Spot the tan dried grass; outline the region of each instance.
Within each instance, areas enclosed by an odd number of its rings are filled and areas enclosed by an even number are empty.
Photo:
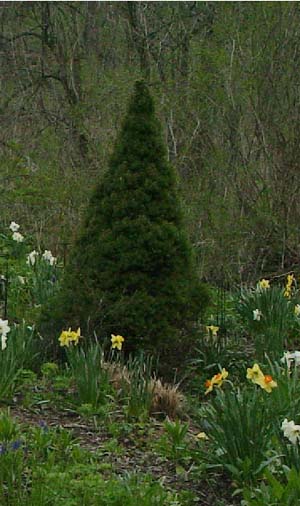
[[[159,378],[152,378],[149,384],[149,388],[152,394],[152,400],[150,410],[150,415],[157,416],[162,415],[167,416],[171,419],[175,419],[182,416],[184,411],[185,399],[184,395],[179,390],[179,385],[175,385],[164,383]],[[130,387],[130,375],[126,366],[115,363],[106,362],[104,366],[108,371],[113,388],[117,391],[125,390],[126,392]]]
[[[152,402],[150,411],[152,415],[162,414],[172,419],[182,416],[185,399],[184,395],[179,391],[179,386],[165,383],[162,383],[160,379],[155,378],[151,382],[152,396]]]

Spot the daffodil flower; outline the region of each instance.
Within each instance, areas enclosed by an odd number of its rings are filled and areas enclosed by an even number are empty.
[[[288,369],[289,371],[293,362],[296,368],[297,367],[300,365],[300,351],[296,351],[292,352],[288,351],[287,352],[286,351],[281,359],[281,362],[286,364]]]
[[[296,317],[300,316],[300,304],[296,304],[294,309],[294,313],[296,316]]]
[[[263,388],[267,393],[271,393],[273,389],[277,387],[278,386],[276,381],[274,380],[273,379],[271,375],[265,375],[264,378],[264,380],[262,384],[260,384],[261,388]]]
[[[5,350],[7,346],[7,336],[6,334],[2,334],[1,337],[1,351]]]
[[[259,366],[256,362],[252,368],[247,368],[247,379],[251,380],[253,383],[258,385],[264,390],[268,393],[271,393],[273,389],[277,387],[277,382],[273,380],[272,376],[270,375],[264,375]]]
[[[206,433],[204,432],[200,432],[195,436],[197,440],[207,440],[209,439]]]
[[[20,226],[20,225],[13,221],[10,224],[9,229],[13,232],[17,232],[19,230]]]
[[[10,332],[10,327],[8,325],[8,320],[4,320],[0,319],[0,335],[5,335]]]
[[[215,337],[215,335],[216,337],[219,330],[219,327],[218,326],[210,325],[205,327],[207,328],[206,329],[208,333]]]
[[[39,254],[37,251],[33,250],[32,253],[31,251],[27,257],[26,263],[31,266],[35,265],[36,262],[36,258],[40,255]]]
[[[124,339],[121,335],[117,335],[111,334],[111,338],[112,348],[113,349],[117,348],[120,352],[122,350],[122,346],[124,341]]]
[[[265,279],[263,279],[259,281],[259,288],[265,290],[265,289],[269,289],[270,287],[270,281]]]
[[[300,425],[296,425],[293,420],[289,422],[286,418],[282,423],[281,428],[284,433],[284,436],[288,438],[291,443],[295,445],[300,439]]]
[[[45,250],[42,256],[42,258],[46,261],[52,266],[56,263],[57,258],[53,256],[51,251],[49,250]]]
[[[0,319],[0,326],[1,344],[1,351],[3,351],[6,349],[7,345],[6,340],[7,342],[7,335],[10,331],[10,327],[8,325],[8,320],[4,320]]]
[[[258,379],[259,378],[263,377],[263,374],[258,364],[256,363],[255,363],[252,368],[247,368],[247,379],[251,380],[252,382],[256,383]]]
[[[206,380],[205,385],[206,389],[205,394],[206,395],[211,392],[214,388],[215,387],[219,388],[222,386],[223,382],[228,376],[228,372],[224,367],[221,372],[216,374],[210,379]]]
[[[253,320],[260,321],[262,316],[262,312],[258,309],[254,309],[256,310],[253,310]]]
[[[75,343],[73,344],[77,345],[81,336],[80,333],[80,329],[79,327],[75,333],[75,331],[71,331],[71,328],[69,328],[68,331],[62,331],[62,332],[59,338],[60,346],[64,346],[69,347],[71,343]]]
[[[21,233],[17,232],[14,232],[12,236],[12,239],[15,241],[20,243],[24,241],[24,237]]]
[[[288,275],[287,277],[287,281],[285,289],[284,296],[289,298],[291,297],[292,289],[292,285],[295,279],[294,274]]]

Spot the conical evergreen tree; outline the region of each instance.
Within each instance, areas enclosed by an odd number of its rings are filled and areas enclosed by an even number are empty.
[[[132,99],[107,171],[92,196],[83,225],[68,264],[60,300],[56,305],[61,315],[61,326],[81,326],[83,333],[95,331],[98,336],[121,334],[126,338],[126,348],[130,350],[138,348],[169,349],[182,337],[183,331],[193,327],[207,302],[206,290],[196,279],[191,248],[183,226],[175,172],[167,160],[160,124],[155,115],[154,104],[145,82],[137,82]]]

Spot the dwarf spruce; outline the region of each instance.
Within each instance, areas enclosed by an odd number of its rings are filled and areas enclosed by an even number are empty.
[[[153,100],[145,83],[137,82],[107,170],[94,191],[89,203],[83,223],[69,260],[59,302],[56,306],[61,316],[60,328],[72,325],[79,326],[84,334],[96,333],[99,338],[105,336],[110,339],[111,334],[122,334],[126,339],[125,352],[141,348],[169,352],[181,345],[183,350],[187,348],[187,341],[183,342],[185,336],[190,336],[207,302],[206,290],[197,278],[191,247],[184,228],[180,203],[177,191],[177,177],[174,169],[168,161],[162,135],[160,123],[155,114]]]

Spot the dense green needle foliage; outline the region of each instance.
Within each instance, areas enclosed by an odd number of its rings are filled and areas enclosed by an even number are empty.
[[[188,330],[190,336],[208,300],[206,289],[197,280],[191,248],[184,228],[174,168],[168,162],[159,121],[155,115],[153,100],[145,83],[137,82],[127,115],[122,127],[107,171],[92,195],[83,224],[69,261],[58,307],[64,326],[80,325],[84,333],[95,331],[99,337],[108,336],[112,333],[122,334],[126,339],[126,350],[140,348],[166,350],[173,348]]]

